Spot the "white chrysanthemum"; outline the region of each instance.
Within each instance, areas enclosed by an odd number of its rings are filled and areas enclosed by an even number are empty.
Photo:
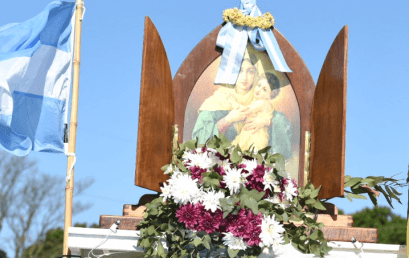
[[[272,197],[266,198],[265,200],[270,202],[274,204],[279,204],[279,206],[283,209],[288,208],[290,204],[284,199],[285,200],[281,201],[278,195],[279,194],[274,194],[274,196]]]
[[[173,179],[172,189],[172,193],[175,203],[183,205],[187,204],[187,203],[192,201],[195,197],[196,196],[199,189],[197,185],[197,179],[193,179],[187,174],[182,174]]]
[[[208,169],[214,166],[220,159],[216,156],[214,152],[203,152],[201,153],[187,153],[185,157],[183,157],[187,160],[186,164],[190,166],[195,166],[199,167],[203,169]]]
[[[286,187],[285,185],[285,191],[286,199],[291,202],[293,198],[293,197],[297,196],[297,192],[296,194],[297,189],[291,181],[290,181]]]
[[[245,170],[249,171],[251,174],[255,168],[256,168],[258,164],[259,165],[256,159],[251,160],[243,159],[242,162],[242,164],[246,165],[246,166]]]
[[[163,185],[163,187],[160,187],[162,193],[159,195],[163,197],[163,202],[167,202],[166,201],[167,198],[171,198],[172,196],[172,188],[171,186],[166,184],[165,182]]]
[[[274,194],[274,195],[273,197],[269,197],[265,199],[265,200],[270,202],[274,204],[280,204],[281,202],[279,197],[278,194]]]
[[[202,188],[200,188],[193,197],[191,201],[192,204],[194,205],[200,202],[203,202],[203,200],[205,193]]]
[[[247,247],[246,243],[242,240],[244,239],[240,237],[236,237],[230,232],[226,233],[222,233],[225,235],[222,239],[224,241],[224,245],[226,245],[231,249],[245,250]]]
[[[219,160],[217,163],[217,165],[221,167],[225,170],[229,168],[230,168],[231,162],[230,164],[229,159],[224,159],[226,160]]]
[[[220,191],[217,192],[213,189],[206,192],[204,192],[203,199],[203,203],[202,203],[206,210],[210,210],[213,212],[214,212],[218,209],[222,210],[219,199],[225,197],[224,193]]]
[[[177,167],[173,172],[173,174],[169,177],[171,178],[167,180],[170,186],[171,186],[172,188],[175,183],[178,177],[182,176],[183,174]]]
[[[270,189],[270,191],[279,192],[279,183],[276,179],[272,171],[271,169],[271,171],[267,171],[263,177],[264,191],[267,189]]]
[[[260,239],[262,240],[263,246],[273,246],[274,244],[281,243],[282,241],[282,234],[285,230],[282,225],[280,225],[278,221],[275,221],[275,215],[271,216],[266,216],[262,219]]]
[[[226,185],[229,190],[230,190],[230,194],[238,193],[240,190],[243,183],[242,179],[243,175],[241,173],[242,169],[233,168],[229,168],[225,171],[226,173],[227,174],[223,176],[223,181]]]

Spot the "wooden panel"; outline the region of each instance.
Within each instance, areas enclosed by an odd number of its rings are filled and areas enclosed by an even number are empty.
[[[327,214],[319,214],[317,220],[317,222],[321,222],[322,223],[326,226],[348,227],[352,227],[353,225],[353,217],[350,215],[340,215],[334,216]]]
[[[217,36],[222,26],[220,25],[209,34],[192,50],[179,69],[173,80],[175,101],[175,122],[179,127],[179,139],[183,139],[185,112],[189,97],[198,79],[206,68],[217,58],[221,55],[222,49],[216,47],[216,42]],[[314,95],[315,85],[308,69],[299,55],[289,42],[275,29],[272,30],[278,42],[286,60],[293,72],[287,74],[292,85],[297,99],[300,110],[301,144],[300,143],[299,170],[299,184],[303,185],[304,157],[305,147],[303,144],[306,131],[310,131],[310,125],[312,101]]]
[[[120,225],[119,223],[118,229],[127,230],[136,230],[136,227],[139,222],[143,220],[143,218],[141,217],[121,216],[103,215],[101,215],[100,218],[99,224],[100,228],[108,229],[118,220],[120,220]]]
[[[311,159],[310,178],[315,187],[322,185],[318,198],[329,198],[339,196],[343,196],[344,192],[345,141],[346,113],[347,61],[348,39],[348,28],[346,25],[339,33],[332,45],[328,53],[320,74],[315,92],[312,113],[312,120]]]
[[[351,239],[354,238],[358,241],[362,243],[376,243],[378,239],[378,229],[366,228],[341,227],[324,227],[322,230],[326,239],[329,241],[342,241],[351,242]]]
[[[146,207],[147,206],[141,205],[133,205],[127,204],[123,206],[123,216],[124,216],[143,217],[145,213]]]
[[[172,126],[174,123],[174,104],[172,78],[168,60],[163,44],[155,27],[149,17],[145,17],[145,22],[141,86],[139,116],[136,166],[135,177],[135,185],[156,191],[160,191],[159,183],[166,181],[169,177],[164,175],[161,167],[171,162],[172,148]]]

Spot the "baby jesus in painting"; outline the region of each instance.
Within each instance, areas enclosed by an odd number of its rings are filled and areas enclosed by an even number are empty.
[[[272,121],[274,108],[271,102],[279,93],[279,89],[275,87],[274,83],[270,80],[277,80],[276,76],[268,73],[259,79],[258,83],[255,87],[252,103],[248,107],[248,111],[249,117],[262,117],[263,120],[268,121]],[[234,145],[239,145],[242,150],[248,150],[252,145],[255,149],[260,150],[264,148],[268,145],[269,140],[268,127],[264,127],[257,130],[243,130],[243,127],[247,124],[245,119],[244,124],[238,125],[240,133],[236,137],[232,143]],[[227,100],[232,106],[232,108],[237,109],[243,108],[243,105],[239,104],[232,95],[228,95]]]

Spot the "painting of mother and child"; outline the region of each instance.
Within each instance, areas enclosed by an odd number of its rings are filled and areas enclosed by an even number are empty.
[[[271,145],[270,152],[282,154],[286,159],[286,170],[292,178],[298,178],[298,172],[300,141],[300,118],[298,104],[292,87],[286,74],[275,70],[266,52],[255,51],[250,44],[246,50],[241,66],[240,72],[235,85],[217,85],[213,84],[220,62],[221,56],[207,67],[194,86],[188,101],[185,115],[184,132],[184,141],[198,138],[202,144],[214,135],[224,134],[234,145],[239,145],[244,151],[252,146],[259,150]]]

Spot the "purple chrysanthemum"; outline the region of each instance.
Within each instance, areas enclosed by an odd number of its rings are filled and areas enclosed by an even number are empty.
[[[249,229],[246,233],[245,238],[244,236],[244,241],[246,241],[248,246],[252,247],[253,246],[258,246],[261,241],[260,237],[259,237],[261,232],[261,228],[259,225],[255,226],[252,225],[247,228]],[[261,223],[260,224],[261,226]]]
[[[251,189],[255,189],[260,192],[264,190],[263,178],[265,174],[266,170],[266,167],[262,165],[256,165],[258,166],[254,169],[252,174],[247,177],[248,183],[245,185]],[[267,193],[265,197],[269,196],[268,195]]]
[[[206,172],[206,169],[203,169],[197,166],[192,166],[194,167],[190,167],[189,170],[191,171],[191,175],[192,179],[198,179],[200,183],[201,181],[202,183],[202,178],[201,174]]]
[[[199,222],[196,228],[195,229],[199,231],[206,231],[207,234],[210,234],[218,230],[222,220],[222,213],[220,212],[210,213],[212,212],[206,212],[205,216],[199,218]]]
[[[186,205],[181,205],[179,209],[176,212],[176,216],[178,219],[178,221],[185,224],[186,228],[191,229],[195,228],[195,224],[196,226],[198,222],[198,213],[197,209],[191,204],[189,203]]]

